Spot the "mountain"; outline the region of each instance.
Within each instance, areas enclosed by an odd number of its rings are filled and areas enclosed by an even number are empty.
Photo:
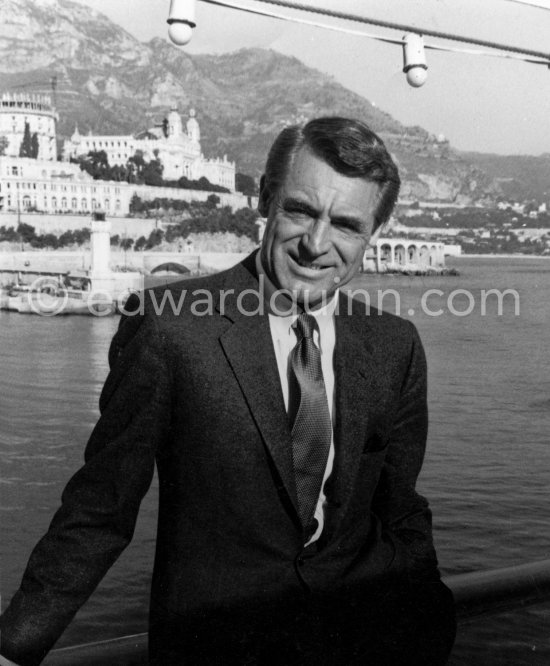
[[[550,153],[546,153],[539,156],[486,154],[473,152],[465,152],[463,157],[484,171],[498,183],[506,199],[519,201],[532,200],[539,202],[550,202]]]
[[[495,175],[486,172],[480,162],[463,156],[444,140],[419,127],[406,127],[362,97],[346,89],[331,77],[307,67],[298,60],[269,50],[245,49],[222,55],[191,55],[158,38],[143,44],[98,12],[69,0],[2,0],[0,15],[0,91],[48,92],[52,77],[56,76],[56,101],[60,115],[59,132],[62,137],[69,136],[77,123],[81,133],[134,133],[162,120],[165,113],[176,103],[182,113],[194,106],[201,126],[203,150],[207,156],[226,155],[237,163],[237,170],[257,176],[261,173],[267,150],[278,131],[286,124],[321,115],[351,115],[362,119],[383,137],[399,164],[403,180],[402,196],[412,200],[451,201],[469,203],[494,200],[502,191]]]
[[[145,66],[149,64],[150,53],[135,38],[101,14],[86,6],[64,0],[2,0],[1,8],[0,49],[2,56],[1,70],[7,72],[26,72],[70,64],[77,69],[89,68],[114,67],[129,64]]]

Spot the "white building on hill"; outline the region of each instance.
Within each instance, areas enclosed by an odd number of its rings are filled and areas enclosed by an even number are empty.
[[[81,214],[88,215],[93,212],[103,211],[108,217],[123,217],[129,215],[131,198],[136,194],[143,202],[161,198],[188,201],[206,201],[212,193],[206,190],[190,190],[179,188],[157,187],[111,181],[95,180],[74,163],[48,161],[25,158],[0,156],[0,213],[33,212],[52,214]],[[239,192],[216,193],[221,205],[236,209],[252,206],[252,200]],[[0,227],[4,224],[0,217]]]
[[[25,125],[28,124],[31,136],[36,133],[39,147],[38,159],[45,160],[57,160],[56,133],[56,124],[58,120],[58,115],[52,105],[49,97],[41,95],[16,94],[4,93],[0,99],[0,140],[3,136],[3,154],[15,157],[20,156],[20,151],[25,132]]]
[[[136,188],[127,183],[95,180],[87,173],[81,170],[78,164],[18,157],[0,156],[0,212],[33,211],[52,214],[71,213],[88,214],[95,211],[102,211],[111,216],[123,216],[128,214],[130,200]]]
[[[58,117],[48,97],[21,94],[7,95],[0,97],[0,213],[29,212],[52,214],[88,214],[99,211],[105,212],[107,216],[123,217],[128,215],[131,199],[135,194],[143,200],[162,198],[190,201],[206,201],[212,191],[148,186],[111,181],[95,180],[77,164],[66,161],[57,161],[56,140],[56,123]],[[235,164],[225,158],[212,160],[203,157],[200,145],[200,128],[192,111],[184,131],[180,114],[173,108],[162,128],[156,128],[138,136],[81,136],[77,131],[64,147],[64,159],[87,153],[92,150],[106,150],[110,164],[124,164],[138,150],[142,150],[145,160],[160,159],[164,166],[164,180],[178,180],[182,175],[192,180],[198,180],[204,176],[212,183],[226,187],[231,193],[217,193],[221,203],[236,208],[250,206],[248,198],[235,191]],[[38,144],[38,158],[19,157],[26,123]]]
[[[162,124],[135,135],[81,135],[77,128],[69,140],[65,141],[63,149],[63,159],[68,161],[93,151],[105,151],[110,165],[123,165],[140,150],[147,162],[158,158],[163,164],[163,179],[168,180],[177,180],[183,176],[191,180],[198,180],[205,176],[211,183],[225,187],[231,191],[235,191],[235,163],[228,161],[226,156],[222,159],[206,159],[201,152],[199,124],[194,110],[190,110],[189,117],[184,130],[182,117],[174,106]]]

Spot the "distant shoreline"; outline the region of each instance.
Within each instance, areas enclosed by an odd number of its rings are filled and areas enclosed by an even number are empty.
[[[458,256],[448,257],[454,260],[454,259],[473,258],[488,259],[486,258],[522,259],[537,259],[546,260],[550,259],[550,255],[545,256],[519,253],[517,254],[512,253],[506,254],[494,254],[492,253],[480,254],[474,253],[476,254],[462,254]]]

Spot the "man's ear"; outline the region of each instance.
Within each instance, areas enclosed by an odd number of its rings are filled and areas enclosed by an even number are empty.
[[[266,218],[268,217],[271,195],[268,186],[267,186],[265,174],[262,174],[260,181],[260,187],[258,205],[258,210],[261,216]]]

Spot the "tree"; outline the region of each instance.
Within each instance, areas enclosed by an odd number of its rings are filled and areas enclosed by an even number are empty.
[[[19,157],[32,157],[32,140],[30,130],[30,126],[28,122],[25,122],[24,133],[23,139],[20,146]]]
[[[130,250],[133,244],[134,244],[134,240],[131,238],[123,238],[120,244],[121,249],[124,251]]]
[[[19,223],[17,228],[17,232],[21,241],[21,242],[25,242],[29,243],[36,238],[35,227],[26,223]]]
[[[110,169],[109,176],[109,180],[120,182],[126,180],[128,175],[128,170],[126,166],[120,165],[113,165]]]
[[[259,216],[257,212],[246,207],[233,212],[229,206],[220,207],[213,207],[207,202],[194,202],[190,210],[190,217],[168,227],[165,238],[169,243],[179,238],[185,238],[191,233],[199,233],[204,232],[208,233],[225,232],[234,233],[239,236],[246,236],[255,241],[257,237],[256,221]]]
[[[78,245],[82,245],[90,239],[90,227],[84,227],[79,230],[75,230],[73,233],[74,240]]]
[[[235,178],[235,186],[236,190],[248,196],[253,196],[257,194],[257,189],[256,184],[253,178],[246,174],[240,173],[236,173]]]
[[[14,227],[5,228],[7,227],[1,225],[0,230],[0,241],[7,241],[11,242],[18,241],[19,239],[18,235]]]
[[[143,155],[143,151],[137,150],[133,156],[129,158],[127,165],[129,170],[129,175],[128,182],[143,182],[142,174],[146,163]]]
[[[146,203],[142,201],[142,200],[135,192],[130,200],[129,207],[129,213],[139,213],[143,212],[146,208]]]
[[[256,235],[256,224],[255,224],[259,217],[258,211],[248,208],[242,208],[235,211],[231,216],[231,222],[232,230],[239,235],[247,236],[254,239]]]
[[[151,249],[161,243],[163,239],[164,235],[163,231],[159,229],[156,229],[151,232],[145,246],[145,249]]]
[[[62,247],[70,245],[71,245],[76,242],[75,241],[74,233],[70,230],[68,230],[64,232],[59,236],[59,245]]]
[[[38,135],[35,131],[31,137],[31,153],[30,157],[34,158],[32,159],[37,159],[39,155],[39,151],[40,147],[39,142]]]
[[[220,197],[215,194],[210,194],[207,198],[206,205],[211,208],[216,208],[216,206],[221,202]]]
[[[36,248],[40,248],[49,247],[55,249],[59,248],[59,240],[53,233],[48,233],[43,235],[37,236],[32,242],[31,240],[31,245]]]
[[[0,156],[5,155],[6,149],[7,149],[9,145],[9,141],[6,136],[2,135],[1,137],[0,135]]]
[[[146,185],[157,186],[163,186],[163,166],[160,160],[156,159],[144,164],[142,171],[142,178]]]
[[[80,166],[81,169],[89,174],[95,179],[104,179],[108,176],[110,169],[106,152],[103,150],[98,151],[90,151],[86,156],[79,158]]]
[[[136,241],[134,245],[134,249],[139,251],[140,250],[144,249],[146,244],[147,244],[147,240],[144,236],[140,236]]]

